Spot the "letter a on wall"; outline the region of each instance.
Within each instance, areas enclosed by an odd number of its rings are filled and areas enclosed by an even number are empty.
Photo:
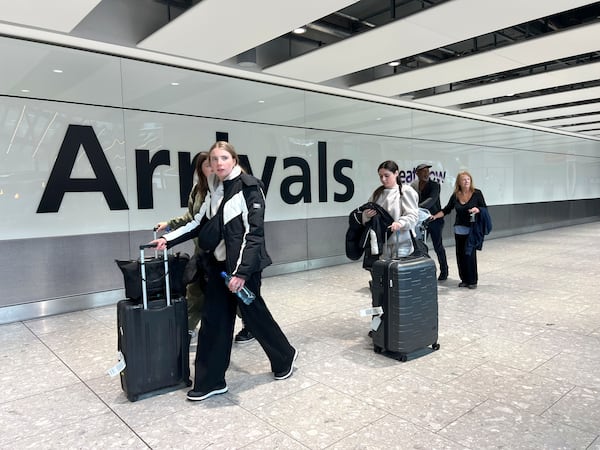
[[[38,213],[58,212],[66,192],[102,192],[105,198],[110,210],[127,210],[128,206],[92,127],[79,125],[69,125],[37,210]],[[83,149],[97,178],[71,178],[71,174],[81,147]]]

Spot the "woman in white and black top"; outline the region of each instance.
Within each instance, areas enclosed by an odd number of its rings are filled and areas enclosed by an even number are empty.
[[[207,219],[218,217],[222,226],[219,241],[208,259],[206,299],[198,339],[199,343],[196,354],[194,388],[187,393],[188,400],[199,401],[229,391],[225,378],[230,359],[236,309],[239,305],[244,320],[267,355],[275,380],[284,380],[292,375],[298,352],[291,344],[269,311],[261,294],[262,270],[272,263],[266,249],[264,226],[265,198],[261,181],[253,176],[243,173],[239,165],[239,158],[233,146],[229,142],[218,141],[210,149],[208,156],[214,173],[208,178],[209,191],[204,203],[193,220],[184,226],[153,241],[159,250],[167,247],[171,247],[199,233],[201,239],[204,228],[200,229],[205,215]],[[253,302],[247,305],[234,295],[245,287],[249,288],[256,296]],[[232,276],[226,286],[220,275],[223,270]]]
[[[402,257],[407,256],[413,252],[413,247],[410,232],[416,226],[418,219],[418,193],[408,185],[398,185],[399,167],[394,161],[388,160],[381,163],[378,168],[378,173],[381,184],[372,194],[369,200],[383,207],[389,213],[393,220],[389,228],[393,233],[387,241],[388,248],[384,250],[380,246],[374,232],[370,232],[370,243],[365,254],[366,258],[384,253],[396,257]],[[363,212],[363,225],[378,213],[373,209],[368,209]]]

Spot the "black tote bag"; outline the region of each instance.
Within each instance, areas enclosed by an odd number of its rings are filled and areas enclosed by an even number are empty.
[[[146,259],[145,264],[147,291],[149,300],[164,298],[166,294],[165,290],[166,288],[163,257],[153,257]],[[114,260],[124,276],[124,285],[126,297],[137,302],[141,301],[142,297],[142,288],[141,265],[139,260]],[[184,271],[191,257],[186,253],[168,254],[169,279],[171,295],[173,297],[180,297],[185,295],[186,290],[186,286],[183,279]]]

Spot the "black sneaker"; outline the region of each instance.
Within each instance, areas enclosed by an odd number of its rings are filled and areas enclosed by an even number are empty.
[[[249,330],[244,327],[235,337],[234,341],[237,343],[246,343],[251,342],[255,340],[255,338]]]
[[[438,278],[438,281],[443,281],[447,280],[448,276],[448,275],[447,271],[446,273],[442,272],[442,274],[441,272]]]
[[[295,348],[294,351],[294,355],[291,363],[289,368],[283,371],[279,372],[274,372],[274,378],[277,380],[283,380],[288,378],[292,375],[294,367],[294,363],[296,360],[298,356],[298,352]]]
[[[212,396],[222,394],[228,392],[228,388],[225,384],[221,387],[218,387],[214,389],[207,391],[198,391],[192,390],[188,391],[187,395],[187,399],[191,401],[201,401],[206,399]]]

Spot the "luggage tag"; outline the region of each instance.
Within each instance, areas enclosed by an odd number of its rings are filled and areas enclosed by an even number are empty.
[[[382,322],[380,316],[374,316],[371,323],[371,328],[373,331],[377,331]]]
[[[371,327],[372,331],[377,331],[382,322],[381,317],[380,317],[383,313],[383,308],[380,306],[376,307],[366,308],[360,310],[360,316],[365,317],[372,316]]]
[[[124,370],[126,366],[126,362],[125,361],[124,356],[120,350],[118,353],[118,362],[112,367],[106,371],[108,375],[112,378],[118,375]]]
[[[383,314],[383,308],[380,306],[376,307],[372,307],[363,309],[360,310],[360,317],[366,317],[375,315],[379,315]]]

